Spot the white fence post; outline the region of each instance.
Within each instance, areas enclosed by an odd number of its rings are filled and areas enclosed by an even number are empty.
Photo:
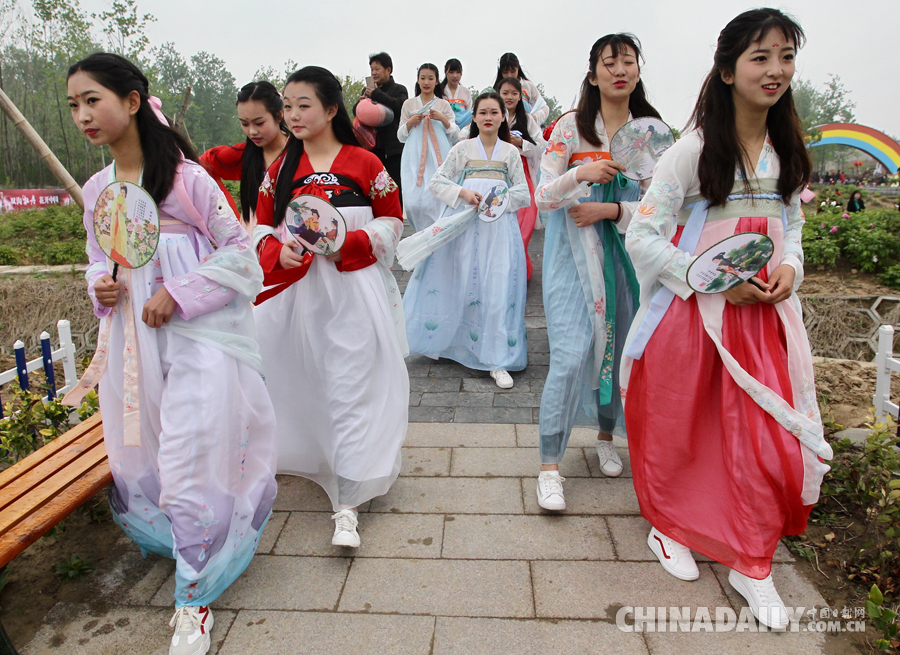
[[[71,336],[70,321],[63,319],[58,321],[57,325],[60,342],[60,346],[63,351],[63,364],[65,380],[65,386],[57,392],[59,395],[63,396],[69,391],[74,388],[78,380],[77,375],[75,359],[75,354],[76,350]]]
[[[900,363],[893,359],[893,346],[894,328],[889,325],[883,325],[879,329],[878,351],[876,357],[876,390],[873,398],[875,421],[883,420],[888,412],[896,415],[896,405],[890,402],[891,382],[891,373],[894,368],[900,370]]]

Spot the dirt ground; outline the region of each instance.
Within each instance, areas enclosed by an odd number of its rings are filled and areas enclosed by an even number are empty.
[[[814,363],[817,391],[824,421],[847,428],[860,428],[871,419],[871,412],[873,397],[875,391],[876,365],[872,363],[849,360],[825,360]],[[894,376],[892,380],[892,397],[895,402],[900,393],[900,376]],[[833,426],[832,431],[842,428]]]
[[[801,296],[818,295],[838,295],[842,296],[861,295],[871,295],[900,296],[900,290],[881,285],[876,274],[854,272],[848,265],[839,265],[833,268],[828,268],[821,266],[816,269],[806,271],[804,281],[798,292]]]

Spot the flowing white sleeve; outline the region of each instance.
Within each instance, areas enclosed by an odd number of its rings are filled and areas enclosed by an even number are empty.
[[[513,146],[510,146],[507,160],[510,182],[510,199],[507,211],[517,211],[531,204],[531,199],[523,165],[517,149]]]
[[[799,194],[794,194],[787,209],[787,228],[784,238],[784,252],[782,263],[791,265],[795,270],[795,277],[793,288],[796,292],[804,278],[804,256],[802,246],[802,228],[805,222],[805,217],[801,205]]]
[[[537,87],[533,82],[527,81],[529,87],[530,103],[532,107],[531,115],[539,125],[543,124],[549,116],[549,107],[541,95]]]
[[[567,118],[558,122],[554,128],[541,161],[540,170],[541,174],[535,193],[535,201],[540,212],[549,212],[571,205],[587,194],[587,182],[578,182],[576,178],[576,169],[567,170],[570,155],[577,150],[579,141],[574,121]]]
[[[630,223],[634,213],[640,205],[640,201],[625,201],[620,203],[622,210],[622,214],[619,221],[615,225],[617,229],[621,234],[625,234]],[[651,185],[652,179],[645,179],[640,182],[641,192],[642,198],[646,193]]]
[[[702,143],[698,136],[689,135],[666,152],[659,161],[650,188],[632,215],[626,233],[625,245],[639,279],[654,277],[684,300],[694,293],[686,283],[687,269],[694,258],[671,243],[677,229],[677,216],[690,189],[700,187],[695,175]]]
[[[415,98],[410,98],[404,102],[402,107],[398,132],[398,139],[401,143],[405,143],[409,136],[409,131],[407,128],[407,123],[411,115],[411,109],[412,105],[415,101]]]
[[[540,162],[540,158],[546,146],[546,142],[544,140],[539,126],[532,116],[528,115],[528,135],[534,140],[534,144],[524,139],[521,150],[523,155],[531,161],[533,165],[537,166]]]
[[[464,167],[468,157],[466,151],[466,142],[464,141],[453,146],[442,165],[438,168],[430,182],[429,187],[432,193],[437,199],[455,209],[460,201],[459,195],[462,188],[456,181]]]

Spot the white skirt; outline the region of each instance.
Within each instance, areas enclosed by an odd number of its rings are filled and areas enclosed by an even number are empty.
[[[351,272],[341,272],[326,258],[317,255],[305,277],[278,295],[257,306],[254,312],[268,390],[276,411],[279,472],[306,477],[323,486],[335,509],[357,506],[387,492],[400,471],[400,453],[408,422],[409,379],[378,265]],[[360,229],[372,216],[371,208],[341,208],[349,230]]]

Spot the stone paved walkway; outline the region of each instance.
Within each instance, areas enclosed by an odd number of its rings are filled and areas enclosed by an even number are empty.
[[[487,377],[447,362],[412,360],[411,424],[403,453],[403,472],[388,494],[360,508],[361,548],[355,551],[330,546],[330,505],[318,486],[302,478],[281,477],[276,507],[255,560],[241,578],[215,603],[214,655],[378,654],[441,655],[562,653],[689,654],[705,653],[812,654],[825,653],[826,637],[812,633],[626,633],[615,626],[616,611],[623,606],[685,607],[732,608],[738,613],[745,603],[730,588],[725,567],[702,560],[698,582],[682,582],[665,573],[646,546],[647,525],[638,512],[624,440],[616,442],[627,469],[619,480],[601,477],[592,430],[576,429],[562,466],[569,511],[560,515],[543,514],[536,504],[537,414],[547,351],[538,272],[528,291],[530,365],[511,391],[500,393]],[[113,566],[100,572],[104,593],[92,606],[59,603],[24,654],[92,655],[129,653],[166,654],[174,584],[172,561],[153,556],[144,561],[133,547]],[[773,575],[787,606],[824,607],[826,602],[795,567],[790,553],[780,545]],[[541,232],[532,247],[538,271]]]

